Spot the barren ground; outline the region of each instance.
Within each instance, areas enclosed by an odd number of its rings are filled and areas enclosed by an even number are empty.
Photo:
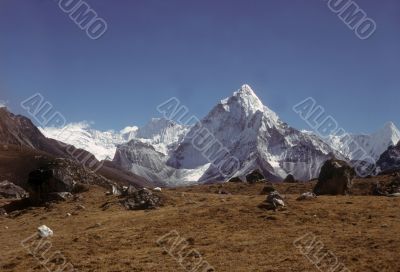
[[[118,203],[118,197],[104,195],[104,188],[92,187],[90,191],[82,194],[82,199],[53,204],[49,207],[32,208],[21,213],[14,213],[9,217],[0,217],[0,271],[48,271],[20,244],[23,240],[35,233],[38,226],[45,224],[55,232],[51,239],[51,248],[45,257],[51,256],[50,252],[60,251],[77,271],[185,271],[174,258],[164,252],[157,242],[158,238],[174,230],[182,237],[190,241],[190,247],[199,251],[204,259],[218,271],[319,271],[293,244],[296,239],[310,232],[351,271],[400,271],[400,198],[365,196],[322,196],[312,201],[299,202],[295,200],[300,192],[308,191],[311,185],[277,185],[278,190],[285,195],[287,206],[285,210],[275,212],[262,210],[257,207],[266,197],[259,194],[264,185],[227,184],[223,187],[233,195],[220,195],[215,193],[218,189],[218,185],[163,190],[168,202],[164,207],[150,211],[126,211]],[[51,258],[46,267],[51,264],[57,267],[57,258]],[[77,205],[83,205],[86,209],[79,209]]]

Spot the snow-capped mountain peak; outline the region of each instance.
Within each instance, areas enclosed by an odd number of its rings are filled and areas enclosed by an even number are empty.
[[[307,179],[315,176],[321,165],[333,150],[326,144],[316,137],[301,132],[289,127],[278,118],[277,114],[264,105],[251,88],[247,85],[243,85],[238,91],[234,92],[232,96],[223,100],[209,112],[209,114],[191,129],[167,162],[169,166],[176,168],[197,169],[207,164],[212,163],[199,181],[204,182],[211,180],[223,180],[233,176],[243,176],[256,169],[260,170],[269,178],[277,180],[285,178],[288,173],[294,174],[298,179]],[[209,144],[210,150],[204,150],[194,145],[197,131],[207,131],[209,138],[213,139],[217,144]],[[221,162],[232,160],[240,162],[239,167],[235,170],[224,168]],[[214,154],[211,159],[207,154]],[[197,135],[198,140],[201,135]]]
[[[400,132],[396,126],[393,122],[387,122],[382,128],[371,134],[348,134],[337,136],[332,136],[326,139],[327,143],[339,152],[348,158],[348,159],[355,160],[359,159],[360,156],[364,157],[365,155],[370,156],[375,160],[379,159],[380,155],[390,146],[395,145],[400,141]]]
[[[88,151],[95,155],[98,160],[113,159],[118,145],[124,144],[134,139],[153,146],[156,151],[166,155],[183,137],[189,128],[164,118],[153,118],[150,122],[143,127],[139,128],[136,126],[129,126],[118,132],[113,130],[103,131],[97,130],[91,127],[91,124],[87,122],[71,123],[61,128],[51,127],[39,128],[46,137],[58,140]]]
[[[393,137],[394,138],[400,138],[400,132],[399,130],[393,122],[389,121],[384,126],[378,133],[380,134],[389,135]]]
[[[78,123],[72,123],[68,124],[64,127],[51,127],[39,128],[42,133],[48,138],[56,139],[60,141],[91,152],[99,160],[112,159],[116,150],[116,145],[125,142],[123,135],[112,130],[104,131],[100,131],[92,128],[90,123],[86,122],[80,122]]]
[[[233,95],[221,101],[221,104],[224,110],[230,114],[230,115],[242,118],[248,118],[254,116],[257,112],[262,113],[264,117],[268,120],[268,126],[270,127],[279,125],[281,122],[277,114],[262,103],[260,99],[253,90],[248,84],[244,84],[240,89],[233,93]]]
[[[246,116],[254,115],[256,111],[264,112],[264,106],[261,101],[251,88],[249,85],[245,84],[237,91],[233,93],[233,96],[227,98],[221,101],[221,103],[226,110],[231,112],[240,110],[245,112]]]

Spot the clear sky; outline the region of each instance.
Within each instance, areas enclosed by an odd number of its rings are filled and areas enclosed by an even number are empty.
[[[6,100],[12,111],[24,114],[18,103],[39,91],[71,122],[86,120],[94,122],[97,129],[120,129],[128,125],[142,125],[157,114],[156,106],[172,96],[178,97],[194,116],[202,117],[220,100],[230,95],[244,83],[250,84],[264,103],[276,112],[285,121],[297,128],[308,127],[292,110],[292,106],[311,95],[349,132],[369,132],[377,129],[390,120],[400,126],[400,0],[358,0],[357,2],[377,24],[377,32],[368,40],[360,40],[327,6],[326,1],[320,0],[100,0],[85,1],[108,23],[108,31],[98,40],[90,40],[59,7],[55,0],[0,0],[0,100]]]

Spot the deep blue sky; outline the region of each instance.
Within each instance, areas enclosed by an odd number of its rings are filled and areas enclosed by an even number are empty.
[[[173,95],[180,98],[193,114],[202,117],[220,100],[230,95],[244,83],[250,84],[265,104],[278,113],[282,119],[298,129],[308,127],[291,109],[292,105],[311,95],[349,132],[369,132],[377,129],[390,119],[400,126],[400,2],[396,0],[358,0],[357,2],[378,25],[377,31],[370,39],[360,40],[328,8],[325,1],[319,0],[147,0],[91,0],[87,1],[108,24],[108,32],[98,40],[91,40],[59,9],[55,0],[0,0],[0,100],[9,100],[9,105],[14,112],[23,113],[18,103],[36,92],[41,92],[71,122],[85,120],[94,121],[97,129],[120,129],[128,125],[141,125],[157,115],[156,106]]]

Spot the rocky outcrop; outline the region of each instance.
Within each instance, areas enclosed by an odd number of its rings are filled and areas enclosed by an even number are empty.
[[[68,159],[57,159],[31,172],[27,183],[27,187],[32,201],[39,202],[48,200],[53,193],[70,192],[75,192],[80,191],[80,188],[84,185],[97,185],[109,189],[119,186],[109,180],[86,169],[73,161]]]
[[[348,193],[351,187],[353,178],[355,177],[355,172],[353,168],[348,165],[345,161],[335,160],[337,159],[332,159],[325,162],[321,169],[317,184],[314,189],[314,193],[317,195],[344,195]]]
[[[311,192],[307,192],[302,194],[295,200],[299,201],[312,200],[318,197],[313,193]]]
[[[154,209],[163,205],[164,203],[163,197],[158,193],[151,192],[150,190],[146,189],[141,189],[136,191],[129,195],[121,201],[121,203],[126,209],[131,210],[145,210]]]
[[[239,183],[244,182],[238,177],[234,177],[230,179],[229,182],[234,183]]]
[[[263,174],[258,170],[254,170],[254,171],[247,175],[246,177],[246,181],[251,184],[259,182],[261,182],[265,181],[265,178]]]
[[[268,210],[273,210],[275,211],[280,208],[285,207],[285,204],[283,198],[277,191],[273,191],[267,195],[266,200],[257,207]]]
[[[376,164],[378,172],[383,172],[383,173],[387,172],[400,170],[400,141],[398,144],[394,146],[390,146],[380,157]]]
[[[297,182],[293,175],[291,174],[289,174],[284,180],[283,182],[288,183],[295,183]]]
[[[400,196],[400,176],[399,174],[395,174],[393,179],[388,182],[378,182],[373,185],[371,190],[371,194],[377,196]]]
[[[19,199],[25,198],[28,197],[29,194],[22,188],[18,186],[13,183],[6,180],[7,181],[0,182],[0,198]]]
[[[270,184],[265,185],[260,194],[263,195],[268,195],[268,194],[273,192],[276,191],[272,183],[268,183]]]

